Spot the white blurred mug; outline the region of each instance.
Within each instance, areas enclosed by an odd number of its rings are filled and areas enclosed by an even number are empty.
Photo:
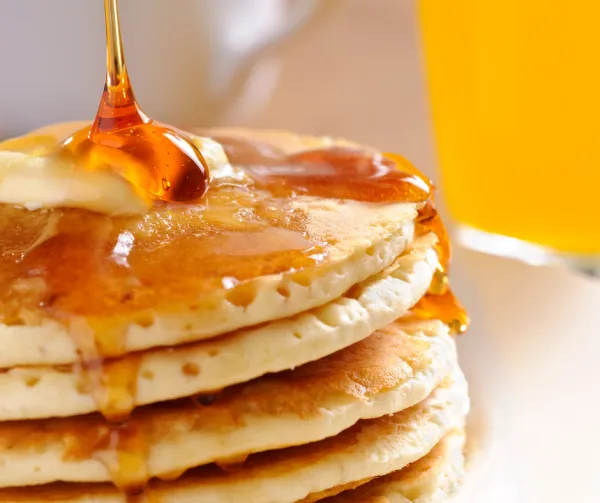
[[[206,125],[216,120],[232,102],[237,101],[252,62],[261,49],[292,32],[311,18],[319,0],[120,0],[121,20],[127,63],[136,95],[143,109],[155,119],[177,125]],[[103,0],[0,0],[0,41],[3,75],[0,81],[0,138],[19,134],[52,122],[93,119],[103,89],[105,69],[105,40]]]

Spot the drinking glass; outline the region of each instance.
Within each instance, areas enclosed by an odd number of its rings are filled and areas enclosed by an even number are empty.
[[[468,247],[495,254],[518,258],[534,264],[564,263],[591,274],[600,275],[600,66],[597,61],[600,50],[600,3],[587,0],[501,0],[419,0],[422,37],[445,204],[457,225],[457,240]]]

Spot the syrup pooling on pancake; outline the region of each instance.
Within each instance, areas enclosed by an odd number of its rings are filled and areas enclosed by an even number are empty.
[[[212,138],[222,145],[230,161],[244,169],[254,180],[257,185],[283,197],[293,197],[297,195],[306,195],[334,199],[346,199],[364,202],[397,203],[395,202],[424,203],[430,198],[430,187],[424,177],[420,176],[414,168],[410,171],[405,170],[394,160],[377,153],[349,147],[333,147],[308,150],[287,155],[275,146],[268,143],[218,135]]]
[[[379,154],[357,149],[337,147],[311,150],[287,156],[279,152],[276,147],[263,142],[254,142],[233,137],[217,136],[213,138],[221,143],[229,157],[245,168],[258,182],[273,192],[289,197],[299,194],[307,194],[330,198],[351,199],[367,202],[405,202],[422,203],[417,220],[416,235],[423,235],[433,232],[438,238],[436,249],[440,263],[428,293],[412,310],[415,316],[426,319],[440,319],[449,325],[453,333],[458,334],[465,331],[469,323],[467,314],[454,295],[449,286],[448,274],[451,257],[450,241],[445,227],[435,207],[433,196],[434,185],[406,159],[396,154]]]
[[[258,182],[276,193],[280,192],[289,197],[295,194],[307,194],[313,196],[340,199],[351,199],[366,202],[397,202],[424,203],[429,196],[429,187],[418,176],[402,171],[392,162],[378,154],[371,154],[357,149],[334,147],[331,148],[302,152],[288,156],[277,163],[265,166],[258,165],[245,167],[250,175]]]
[[[315,241],[308,232],[306,212],[289,201],[266,197],[257,191],[248,190],[232,180],[230,185],[220,189],[216,183],[202,205],[167,207],[157,206],[142,218],[118,218],[72,209],[33,212],[7,206],[0,206],[0,221],[2,225],[2,256],[0,262],[0,310],[4,324],[20,324],[42,313],[66,321],[81,317],[100,322],[103,317],[126,316],[146,310],[163,309],[183,303],[201,302],[203,294],[228,287],[232,292],[230,301],[243,306],[253,296],[242,287],[245,281],[270,274],[298,271],[318,264],[327,257],[327,243]],[[100,353],[109,356],[114,353],[108,348],[99,347]]]
[[[426,202],[429,195],[425,184],[412,175],[408,177],[395,167],[368,153],[350,150],[332,149],[295,155],[271,166],[242,164],[217,173],[202,204],[169,206],[157,205],[142,217],[113,217],[72,209],[33,212],[6,206],[0,207],[0,217],[4,222],[3,251],[0,269],[3,279],[0,311],[6,323],[23,323],[23,317],[42,311],[58,319],[81,317],[90,319],[130,314],[200,298],[203,294],[224,286],[234,287],[258,276],[300,270],[317,264],[326,258],[327,243],[313,241],[308,233],[306,212],[293,203],[296,197],[312,197],[315,191],[319,197],[368,200],[375,198],[387,202],[410,200]],[[419,221],[423,232],[433,228],[440,240],[438,251],[445,253],[447,238],[431,205],[425,205],[433,215]],[[395,180],[388,192],[375,193],[373,189],[381,180]],[[317,174],[313,174],[306,159],[317,159]],[[232,294],[232,300],[243,305],[244,290],[240,287],[239,298]],[[362,193],[358,180],[365,175],[367,189]],[[99,353],[109,357],[114,352],[101,347]],[[324,176],[322,166],[330,170]],[[252,177],[260,171],[259,180]]]

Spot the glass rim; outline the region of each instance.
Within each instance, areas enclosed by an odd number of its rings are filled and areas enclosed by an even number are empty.
[[[551,248],[503,235],[486,232],[460,223],[454,230],[454,241],[466,248],[491,255],[514,259],[536,266],[563,266],[587,276],[600,279],[600,255],[589,255],[570,253],[555,250]]]

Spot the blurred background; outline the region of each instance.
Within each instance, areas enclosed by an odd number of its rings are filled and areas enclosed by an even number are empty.
[[[599,158],[596,146],[599,74],[595,60],[600,51],[600,33],[595,27],[600,8],[592,1],[437,0],[121,0],[126,57],[138,100],[153,118],[179,125],[228,125],[276,128],[346,137],[404,155],[436,182],[452,229],[459,223],[452,281],[474,320],[471,329],[461,340],[461,352],[473,392],[472,434],[475,457],[472,498],[479,503],[597,501],[600,493],[600,364],[600,281],[589,264],[600,256],[600,208],[597,204]],[[5,72],[0,85],[0,137],[19,134],[51,122],[93,118],[104,80],[104,43],[102,1],[85,0],[0,0],[0,44]]]
[[[427,172],[432,174],[433,160],[428,143],[428,127],[422,73],[420,69],[413,1],[407,0],[220,0],[121,0],[120,5],[127,62],[138,100],[151,116],[184,126],[226,124],[284,128],[350,137],[404,153]],[[65,120],[93,120],[104,81],[105,49],[102,1],[60,0],[0,0],[0,40],[5,68],[19,69],[10,79],[4,79],[0,96],[0,137],[19,134],[48,123]]]

